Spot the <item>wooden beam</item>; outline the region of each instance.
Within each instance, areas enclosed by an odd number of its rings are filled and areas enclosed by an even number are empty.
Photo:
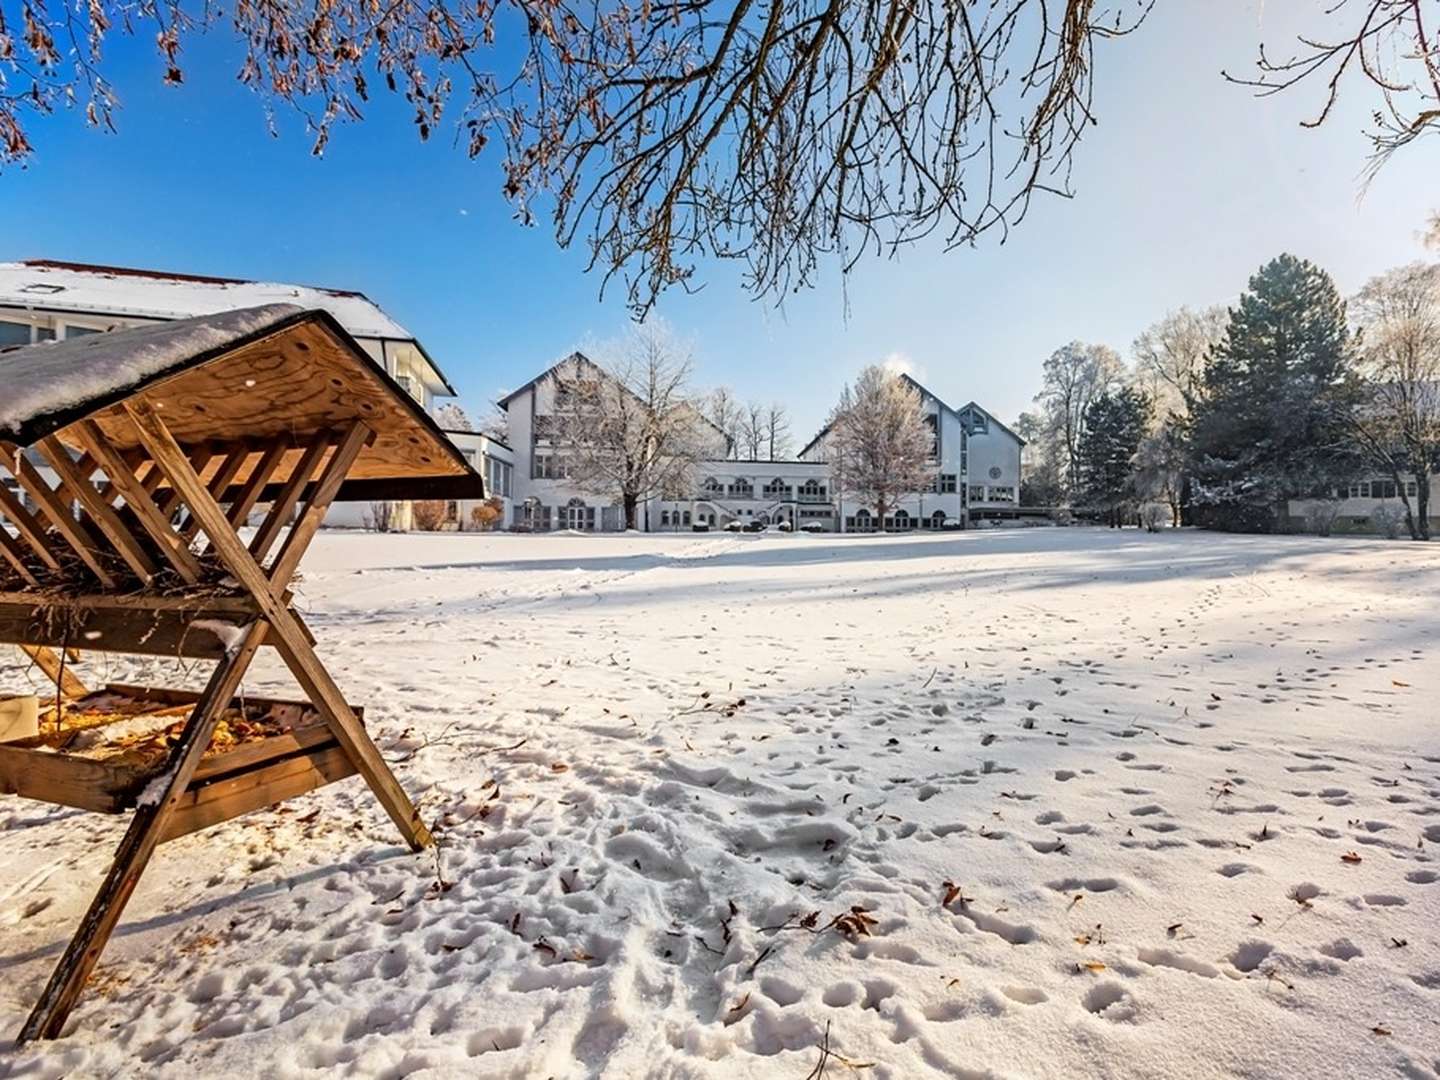
[[[0,476],[0,510],[14,525],[21,536],[34,551],[48,569],[55,571],[60,570],[60,565],[44,535],[45,528],[20,502],[9,490]]]
[[[114,508],[89,479],[94,469],[93,458],[87,458],[78,464],[70,457],[69,450],[53,435],[43,438],[38,445],[58,477],[63,488],[83,506],[96,526],[106,537],[145,586],[153,583],[158,567],[143,546],[116,513]]]
[[[72,426],[70,430],[74,437],[100,465],[146,532],[156,544],[163,557],[187,584],[196,584],[200,576],[200,565],[188,545],[170,525],[127,462],[116,452],[93,421],[85,419]]]
[[[431,835],[411,802],[310,645],[298,621],[277,593],[289,583],[282,577],[269,578],[229,524],[222,510],[191,468],[181,448],[168,431],[157,409],[141,397],[124,403],[148,452],[182,495],[187,506],[195,514],[223,564],[256,601],[271,630],[276,647],[336,738],[412,848],[418,850],[432,843]]]
[[[330,445],[330,437],[323,433],[314,438],[294,467],[290,476],[273,502],[267,516],[251,541],[249,549],[257,562],[263,564],[267,553],[292,514],[305,487]]]
[[[251,454],[250,448],[242,445],[230,450],[213,476],[208,483],[208,490],[213,498],[218,498],[227,490]],[[180,530],[188,543],[194,540],[201,527],[192,510],[190,518]]]
[[[173,520],[181,505],[179,493],[172,488],[156,503],[167,520]],[[193,467],[197,474],[203,474],[214,456],[214,452],[207,445],[201,445],[192,452],[190,458]],[[157,485],[164,479],[164,472],[155,466],[154,471]]]
[[[358,421],[341,435],[329,460],[317,481],[303,510],[291,529],[270,570],[271,582],[288,582],[296,571],[303,556],[320,526],[334,497],[357,457],[373,436],[367,426]]]
[[[12,537],[4,524],[0,521],[0,558],[11,566],[25,584],[32,586],[38,586],[39,582],[29,568],[24,557],[25,552],[17,540]]]
[[[27,655],[56,686],[63,697],[68,698],[84,697],[89,691],[85,685],[73,672],[62,659],[62,654],[46,646],[30,644],[19,644],[20,650]]]
[[[181,799],[211,739],[217,723],[268,631],[267,623],[257,620],[247,628],[240,643],[218,664],[173,749],[154,799],[140,801],[107,875],[16,1040],[59,1037],[70,1012],[157,845],[165,834],[168,820]]]
[[[277,440],[269,446],[255,466],[241,491],[230,505],[227,516],[232,527],[237,529],[244,525],[265,487],[290,448],[289,440]],[[217,498],[224,495],[224,491],[217,493]]]
[[[55,490],[51,488],[18,447],[11,443],[0,443],[0,450],[9,456],[17,479],[42,510],[56,531],[69,545],[105,588],[116,588],[116,579],[101,562],[103,551],[87,528],[74,517],[71,509]]]

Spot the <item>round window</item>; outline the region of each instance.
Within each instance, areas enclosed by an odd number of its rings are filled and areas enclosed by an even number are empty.
[[[1002,474],[1002,469],[997,466],[992,466],[989,470],[989,478],[992,480],[997,480],[1001,478]]]

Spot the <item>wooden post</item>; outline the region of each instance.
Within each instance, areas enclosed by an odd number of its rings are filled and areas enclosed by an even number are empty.
[[[428,829],[329,674],[317,658],[295,616],[278,595],[288,582],[280,578],[270,579],[230,525],[226,515],[194,471],[155,407],[142,398],[126,402],[123,406],[152,459],[163,469],[206,535],[218,557],[253,598],[270,627],[276,647],[344,750],[413,849],[418,850],[433,842]],[[365,440],[353,441],[353,431],[343,439],[357,455]]]
[[[105,879],[19,1035],[16,1042],[60,1036],[66,1020],[164,832],[166,822],[187,787],[209,743],[215,727],[268,631],[266,623],[258,620],[248,626],[240,643],[221,661],[191,713],[159,781],[164,787],[148,800],[143,795]]]
[[[89,691],[85,685],[62,660],[61,655],[47,646],[19,645],[20,650],[27,655],[55,685],[64,698],[77,698],[85,696]]]

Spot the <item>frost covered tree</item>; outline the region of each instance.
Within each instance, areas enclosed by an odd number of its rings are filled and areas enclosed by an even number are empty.
[[[1063,500],[1059,458],[1047,441],[1048,432],[1046,422],[1040,414],[1035,412],[1022,412],[1014,424],[1015,431],[1025,442],[1021,452],[1021,475],[1019,502],[1021,506],[1050,507],[1059,506]]]
[[[1429,539],[1431,477],[1440,467],[1440,265],[1415,263],[1385,273],[1368,282],[1353,304],[1361,331],[1359,357],[1364,384],[1362,401],[1354,414],[1354,432],[1367,459],[1392,477],[1403,502],[1406,526],[1412,539]],[[1406,480],[1415,482],[1416,494],[1413,507],[1407,492]]]
[[[1204,396],[1193,419],[1191,458],[1195,508],[1201,523],[1218,527],[1259,531],[1283,529],[1288,525],[1288,499],[1324,491],[1348,478],[1358,462],[1352,427],[1356,390],[1345,307],[1329,275],[1309,262],[1284,253],[1253,274],[1237,306],[1230,310],[1225,337],[1216,348],[1206,375]]]
[[[718,451],[719,433],[703,418],[702,403],[690,390],[691,360],[689,351],[666,327],[652,320],[632,328],[623,341],[598,349],[599,363],[580,357],[547,375],[555,390],[556,406],[548,434],[572,485],[592,494],[612,497],[623,508],[627,530],[637,528],[639,506],[653,497],[679,497],[693,490],[695,462]]]
[[[339,124],[361,120],[377,93],[403,98],[421,138],[451,133],[472,158],[499,149],[504,194],[524,222],[548,215],[562,246],[578,240],[604,274],[620,274],[636,314],[644,315],[665,288],[691,285],[698,262],[708,257],[739,259],[752,292],[777,296],[813,281],[831,258],[847,270],[861,257],[939,236],[950,249],[966,248],[986,230],[1006,231],[1024,217],[1034,193],[1068,193],[1071,156],[1093,122],[1092,75],[1099,51],[1143,20],[1152,0],[1000,0],[902,5],[883,0],[687,0],[685,4],[516,2],[200,0],[0,0],[0,165],[28,158],[34,118],[74,103],[92,125],[111,130],[118,119],[118,98],[106,75],[127,34],[153,38],[166,83],[179,86],[197,33],[231,31],[239,82],[303,116],[318,155]]]
[[[1188,418],[1205,391],[1205,375],[1212,351],[1223,339],[1228,316],[1223,305],[1197,310],[1184,307],[1169,313],[1141,333],[1132,344],[1136,379],[1153,402],[1157,416],[1173,413]]]
[[[726,441],[725,457],[733,457],[738,454],[741,442],[740,427],[743,406],[728,387],[720,386],[710,391],[705,397],[702,403],[702,411],[711,424],[723,435]]]
[[[1073,341],[1054,352],[1044,363],[1042,389],[1035,399],[1042,412],[1045,452],[1056,459],[1062,494],[1068,500],[1074,498],[1079,488],[1080,448],[1085,432],[1086,416],[1091,402],[1123,381],[1124,369],[1118,354],[1108,346]]]
[[[783,404],[771,402],[764,410],[764,425],[765,453],[768,460],[776,461],[784,459],[791,451],[791,426],[787,409]]]
[[[1079,450],[1079,497],[1086,506],[1100,512],[1104,521],[1113,528],[1123,525],[1126,507],[1136,498],[1135,461],[1148,422],[1148,404],[1139,391],[1127,385],[1100,393],[1092,399],[1086,410],[1083,435]]]
[[[929,488],[934,482],[932,431],[926,423],[919,392],[901,376],[876,364],[863,369],[852,388],[847,386],[834,413],[827,441],[827,454],[834,467],[835,484],[843,493],[874,509],[882,532],[886,516],[904,499]]]
[[[455,402],[448,402],[439,406],[435,411],[435,419],[437,423],[443,430],[461,432],[472,432],[476,430],[474,425],[465,409]]]

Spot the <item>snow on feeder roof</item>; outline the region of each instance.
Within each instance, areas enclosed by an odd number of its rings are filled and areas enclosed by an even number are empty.
[[[295,444],[268,480],[282,484],[299,461],[306,437],[360,419],[374,434],[374,440],[361,452],[338,496],[342,501],[387,498],[477,498],[483,496],[483,481],[419,404],[386,374],[328,312],[276,303],[0,351],[0,376],[9,391],[0,407],[0,438],[27,446],[52,433],[69,443],[65,427],[88,416],[123,454],[137,447],[132,428],[114,413],[119,402],[139,396],[159,406],[174,437],[184,445],[267,441],[284,436]],[[244,466],[230,481],[244,485],[250,475]]]

